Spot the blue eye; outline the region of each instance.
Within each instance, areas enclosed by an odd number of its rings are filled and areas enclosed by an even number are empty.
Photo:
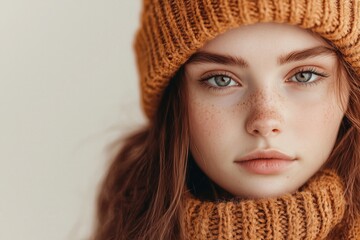
[[[215,75],[217,76],[213,76],[204,80],[206,82],[210,85],[214,87],[222,87],[235,86],[239,84],[230,77],[225,75]]]

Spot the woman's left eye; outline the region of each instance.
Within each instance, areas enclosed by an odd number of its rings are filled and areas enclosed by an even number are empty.
[[[213,76],[204,80],[206,83],[214,87],[222,87],[235,86],[239,84],[230,77],[225,75],[215,75],[217,76]]]
[[[317,80],[321,77],[327,77],[323,74],[321,74],[314,71],[301,71],[293,75],[290,79],[290,81],[302,83],[307,83],[312,82]]]

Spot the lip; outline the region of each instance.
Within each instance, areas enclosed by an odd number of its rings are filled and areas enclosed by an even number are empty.
[[[280,173],[284,171],[294,163],[296,159],[286,154],[276,150],[258,150],[246,155],[234,162],[247,171],[252,173],[265,175],[270,174],[275,174]]]
[[[260,159],[274,159],[285,160],[290,161],[295,159],[295,158],[276,150],[257,150],[255,151],[242,157],[238,160],[236,162],[246,161]]]

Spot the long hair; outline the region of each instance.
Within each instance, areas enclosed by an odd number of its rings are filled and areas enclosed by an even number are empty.
[[[99,240],[142,239],[181,239],[183,229],[181,225],[181,199],[185,187],[189,142],[187,115],[187,99],[184,85],[186,81],[181,81],[184,70],[180,69],[165,91],[161,102],[154,118],[147,127],[127,137],[120,151],[114,159],[103,182],[98,199],[97,214],[97,225],[94,239]]]
[[[355,71],[344,59],[340,51],[333,46],[338,57],[339,65],[338,70],[339,74],[339,78],[345,78],[349,89],[349,100],[346,109],[345,114],[340,127],[335,145],[332,152],[329,157],[324,167],[334,169],[343,180],[345,187],[345,197],[347,201],[347,210],[344,218],[351,222],[355,218],[360,216],[360,203],[359,199],[360,195],[360,76]],[[344,102],[341,95],[342,87],[339,86],[340,102]],[[328,43],[332,45],[332,43],[328,41]],[[340,82],[344,79],[340,79]]]
[[[182,239],[184,228],[181,221],[183,210],[182,197],[185,190],[202,195],[210,194],[213,185],[204,173],[198,168],[189,151],[189,129],[186,84],[182,67],[171,81],[164,94],[154,118],[147,127],[127,137],[120,151],[113,161],[101,187],[98,199],[97,214],[97,226],[94,237],[95,240],[146,239]],[[345,194],[348,204],[345,219],[352,219],[360,214],[360,158],[360,78],[350,65],[346,63],[340,52],[335,49],[337,53],[339,62],[339,78],[345,77],[348,83],[350,94],[348,105],[340,127],[335,145],[325,167],[334,169],[343,179],[345,187]]]

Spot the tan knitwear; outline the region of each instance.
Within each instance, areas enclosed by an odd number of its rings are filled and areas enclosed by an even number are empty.
[[[185,230],[187,235],[185,239],[207,240],[211,239],[228,240],[232,239],[255,240],[269,239],[278,240],[288,240],[292,239],[301,240],[330,239],[360,239],[360,235],[359,226],[360,222],[343,224],[343,217],[346,206],[345,200],[343,196],[343,186],[341,181],[337,175],[330,171],[323,171],[315,176],[303,187],[297,192],[293,194],[288,194],[278,198],[254,200],[250,200],[219,202],[211,202],[201,201],[189,194],[185,198],[185,209],[186,213],[184,219]]]
[[[185,63],[188,58],[208,41],[230,29],[239,26],[261,22],[273,22],[293,24],[306,29],[310,29],[325,38],[333,42],[341,51],[345,57],[358,74],[360,73],[360,0],[144,0],[140,28],[137,32],[134,45],[137,59],[137,63],[140,76],[142,100],[143,107],[147,116],[151,118],[157,108],[164,89],[181,65]]]

